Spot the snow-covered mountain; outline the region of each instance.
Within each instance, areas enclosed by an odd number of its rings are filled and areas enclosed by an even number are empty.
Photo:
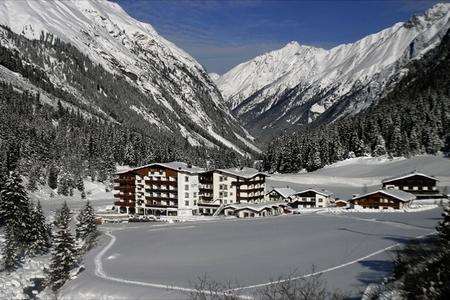
[[[420,16],[415,16],[407,22],[396,23],[391,27],[366,37],[354,43],[340,45],[329,50],[309,46],[301,45],[296,42],[291,42],[281,49],[264,54],[237,66],[215,80],[224,97],[226,102],[236,116],[243,121],[245,125],[255,133],[261,133],[261,130],[278,130],[297,124],[316,122],[329,122],[346,115],[354,114],[368,107],[383,95],[407,72],[405,65],[412,59],[418,59],[429,50],[438,45],[450,26],[450,4],[437,4]]]
[[[132,19],[118,4],[107,1],[89,1],[85,0],[69,1],[6,0],[0,2],[0,24],[8,27],[14,32],[32,40],[48,40],[48,34],[74,46],[93,61],[117,76],[122,76],[132,85],[138,88],[144,96],[139,100],[121,99],[123,111],[132,112],[141,122],[162,130],[168,130],[182,135],[193,145],[205,144],[211,146],[215,144],[225,145],[243,154],[247,150],[250,137],[224,105],[222,96],[201,65],[188,54],[158,34],[151,25]],[[76,95],[79,88],[72,85],[67,81],[62,66],[58,67],[58,57],[48,52],[38,54],[46,57],[51,64],[44,64],[40,66],[48,75],[51,81],[62,89]],[[12,43],[3,29],[0,38],[0,45],[21,51],[20,45]],[[90,99],[83,98],[79,101],[104,112],[105,108],[99,107]],[[106,98],[108,91],[102,91]],[[4,70],[0,74],[5,74],[8,70]]]
[[[216,73],[209,73],[209,76],[214,82],[220,78],[220,75]]]

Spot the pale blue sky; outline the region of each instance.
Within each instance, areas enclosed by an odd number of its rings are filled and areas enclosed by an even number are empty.
[[[192,55],[210,72],[224,73],[232,67],[257,55],[281,47],[293,39],[301,44],[330,48],[339,44],[353,42],[367,35],[381,30],[397,22],[408,20],[413,14],[422,12],[437,2],[448,2],[429,0],[339,1],[247,0],[243,1],[221,0],[188,1],[184,0],[114,0],[122,6],[130,15],[139,20],[150,23],[162,35]]]

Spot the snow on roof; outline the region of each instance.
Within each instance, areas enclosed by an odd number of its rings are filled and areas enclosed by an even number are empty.
[[[403,179],[414,176],[421,176],[434,180],[438,181],[438,179],[432,176],[422,173],[415,171],[412,172],[398,176],[387,178],[382,180],[382,183],[390,182],[393,181]]]
[[[359,195],[351,199],[351,200],[360,199],[373,194],[380,193],[393,197],[401,201],[406,202],[416,199],[416,196],[410,193],[399,190],[385,190],[381,189],[373,192],[367,193],[363,195]]]
[[[273,191],[277,192],[279,194],[284,198],[287,198],[297,193],[296,192],[296,191],[288,187],[285,188],[281,187],[275,187],[267,194],[269,194]]]
[[[177,171],[185,172],[193,174],[204,172],[204,169],[199,167],[195,166],[182,162],[176,161],[172,161],[174,162],[160,163],[153,163],[122,171],[116,173],[117,175],[131,172],[145,168],[155,166],[160,166],[171,169]]]
[[[299,192],[296,192],[295,195],[300,194],[302,194],[306,192],[310,192],[310,191],[314,192],[318,194],[320,194],[327,197],[332,196],[333,194],[332,192],[325,189],[320,189],[320,190],[309,188],[304,190],[303,190]]]
[[[235,168],[219,169],[215,170],[217,171],[240,177],[247,178],[251,178],[257,175],[262,175],[267,176],[267,174],[263,172],[258,171],[257,169],[247,167],[244,167],[240,168]]]
[[[288,205],[284,202],[266,202],[262,203],[247,203],[235,204],[231,204],[225,207],[224,208],[224,209],[228,208],[232,208],[236,210],[251,209],[249,210],[257,211],[261,211],[267,208],[271,208],[274,206],[284,206]]]

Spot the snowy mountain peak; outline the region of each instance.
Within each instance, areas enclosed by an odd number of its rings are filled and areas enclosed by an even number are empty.
[[[209,76],[213,81],[214,82],[216,82],[220,77],[220,75],[216,73],[210,73],[208,74]]]
[[[311,122],[323,115],[330,121],[345,115],[357,113],[369,106],[381,96],[387,87],[395,83],[405,72],[404,67],[410,59],[418,59],[429,50],[438,45],[450,26],[450,4],[437,4],[420,16],[413,17],[408,23],[399,22],[379,32],[367,36],[353,43],[339,45],[329,50],[302,45],[292,41],[282,48],[256,57],[233,68],[218,79],[217,84],[233,113],[250,129],[257,134],[260,130],[285,128],[291,125]]]

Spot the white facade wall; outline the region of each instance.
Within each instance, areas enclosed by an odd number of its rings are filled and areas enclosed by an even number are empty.
[[[330,197],[325,196],[318,193],[316,193],[316,202],[315,200],[316,207],[326,207],[330,206]]]
[[[236,203],[236,186],[231,184],[237,181],[237,177],[226,174],[222,174],[218,172],[213,172],[213,200],[216,201],[218,200],[221,204],[231,204]]]
[[[181,172],[177,172],[178,176],[177,180],[178,198],[178,216],[192,216],[193,212],[198,210],[199,189],[199,185],[198,174],[192,174]]]

